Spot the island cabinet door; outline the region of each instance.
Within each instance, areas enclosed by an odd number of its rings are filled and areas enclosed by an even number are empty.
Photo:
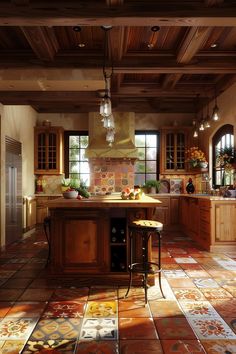
[[[81,211],[65,210],[62,212],[57,212],[53,215],[52,222],[52,267],[55,272],[64,273],[79,274],[83,275],[90,274],[97,274],[102,272],[108,272],[109,266],[109,256],[108,249],[109,241],[107,240],[109,227],[108,218],[104,212],[98,211]]]

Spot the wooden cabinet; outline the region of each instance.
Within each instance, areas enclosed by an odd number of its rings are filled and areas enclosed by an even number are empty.
[[[180,200],[179,196],[173,196],[171,195],[163,197],[164,196],[158,196],[158,194],[154,197],[157,199],[162,202],[155,209],[153,217],[153,219],[158,221],[162,223],[164,227],[165,230],[171,230],[178,229],[179,227],[179,217],[180,219],[179,210],[179,200]]]
[[[60,197],[58,196],[51,196],[37,195],[36,198],[36,223],[38,224],[42,224],[44,221],[44,219],[47,215],[48,217],[48,201],[58,198]]]
[[[181,198],[181,216],[180,220],[182,227],[182,228],[186,234],[190,237],[195,240],[198,238],[199,218],[199,211],[198,198],[184,197],[183,195]]]
[[[189,147],[190,141],[189,142],[190,136],[190,128],[186,127],[182,128],[178,127],[166,127],[161,130],[161,154],[160,158],[161,166],[160,172],[163,173],[173,174],[174,173],[184,173],[187,169],[185,158],[185,150]]]
[[[217,204],[213,204],[213,208],[212,213],[213,211],[212,219],[216,221],[214,226],[215,232],[215,236],[214,243],[223,244],[233,244],[233,242],[235,246],[236,238],[236,202],[233,206],[233,204],[228,204],[224,203],[224,204],[219,203]]]
[[[34,170],[35,174],[59,174],[63,173],[63,127],[48,127],[42,126],[40,127],[35,127],[34,134],[34,163],[35,167]]]

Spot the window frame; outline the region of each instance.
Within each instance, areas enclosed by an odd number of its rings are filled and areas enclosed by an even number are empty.
[[[157,142],[156,161],[156,180],[159,180],[160,170],[160,132],[157,130],[135,130],[135,136],[138,135],[156,135]],[[144,184],[147,180],[147,175],[148,173],[146,171],[146,161],[155,161],[146,159],[146,141],[145,143],[145,160]],[[134,172],[134,179],[135,181],[135,176],[141,173],[138,173]],[[136,144],[135,147],[137,148]]]
[[[234,129],[233,125],[229,124],[226,124],[224,125],[218,129],[212,138],[212,179],[212,183],[215,188],[218,188],[222,186],[222,184],[216,184],[216,171],[220,171],[219,170],[224,172],[224,168],[222,167],[220,167],[216,168],[216,147],[224,135],[229,134],[234,135]]]
[[[88,136],[89,139],[89,135],[87,129],[86,131],[76,130],[66,130],[64,133],[64,166],[65,178],[69,178],[69,162],[70,164],[69,155],[69,149],[70,151],[69,144],[69,140],[70,136]]]

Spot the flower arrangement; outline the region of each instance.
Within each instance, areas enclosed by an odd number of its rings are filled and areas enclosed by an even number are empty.
[[[233,164],[234,162],[235,156],[235,152],[233,148],[231,147],[226,147],[224,148],[218,149],[217,153],[216,154],[216,167],[218,167],[225,168],[223,169],[227,172],[231,172],[234,168]]]
[[[197,147],[192,147],[186,150],[186,161],[193,167],[201,167],[206,168],[208,164],[204,152]]]

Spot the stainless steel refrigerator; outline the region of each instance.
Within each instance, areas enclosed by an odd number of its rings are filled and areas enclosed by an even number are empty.
[[[22,164],[21,147],[21,143],[13,139],[6,136],[5,138],[6,154],[6,163],[5,167],[6,175],[6,245],[7,245],[21,238],[23,229],[22,210],[23,206],[22,189]]]

